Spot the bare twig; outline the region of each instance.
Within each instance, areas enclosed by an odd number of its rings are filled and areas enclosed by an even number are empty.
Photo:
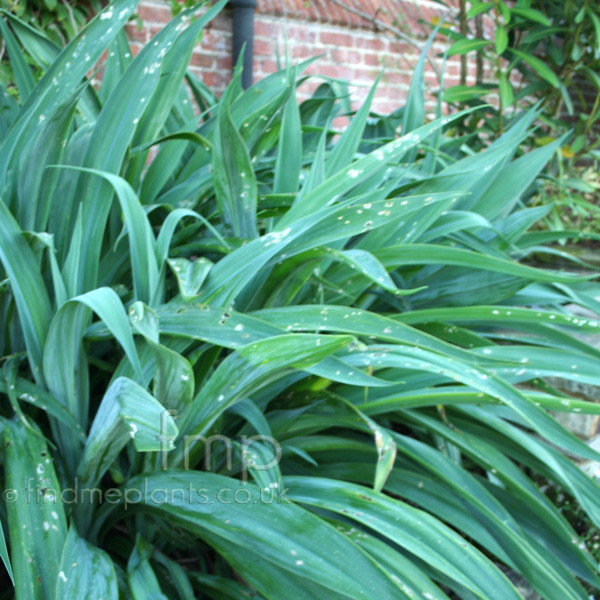
[[[483,57],[481,53],[477,52],[476,55],[476,84],[479,85],[483,82],[484,70]],[[477,39],[483,39],[484,35],[483,22],[483,16],[480,14],[475,17],[476,35]]]
[[[345,10],[358,16],[364,20],[372,24],[376,31],[386,31],[416,48],[422,53],[424,45],[417,42],[399,29],[361,10],[347,5],[341,0],[329,0],[333,3]],[[434,71],[438,80],[440,75],[438,67],[428,55],[427,60]]]
[[[467,17],[466,0],[460,0],[459,7],[459,12],[460,32],[465,38],[467,35]],[[463,53],[460,57],[460,82],[463,87],[466,83],[467,77],[467,55]]]

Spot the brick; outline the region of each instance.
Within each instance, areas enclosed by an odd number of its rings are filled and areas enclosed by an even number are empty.
[[[145,22],[152,23],[159,23],[166,24],[172,19],[172,13],[170,7],[167,5],[159,6],[161,5],[149,5],[142,2],[139,6],[137,13],[140,19]]]
[[[317,39],[317,29],[313,26],[294,26],[292,27],[287,27],[288,38],[291,42],[295,42],[300,41],[310,43],[316,43]]]
[[[362,68],[355,68],[354,71],[353,80],[362,83],[373,84],[376,78],[380,71],[378,69]]]
[[[331,58],[335,63],[346,66],[353,66],[359,63],[361,59],[361,54],[358,52],[350,50],[332,50],[330,54]]]
[[[275,55],[275,43],[272,41],[261,40],[257,39],[258,40],[254,40],[253,50],[255,55],[269,56],[270,57]]]
[[[374,110],[384,113],[392,111],[405,101],[413,70],[419,57],[416,47],[383,32],[374,32],[370,23],[337,7],[329,0],[258,0],[258,9],[255,18],[255,57],[254,66],[255,80],[276,71],[275,51],[277,43],[284,54],[284,32],[287,32],[291,60],[303,60],[312,56],[325,55],[304,71],[308,75],[319,75],[348,80],[362,85],[351,87],[353,108],[357,108],[368,92],[369,87],[384,65],[386,69],[375,97]],[[217,94],[222,92],[230,79],[231,67],[232,27],[231,10],[224,10],[206,29],[203,38],[193,53],[190,68]],[[395,18],[416,37],[426,35],[431,27],[421,22],[441,13],[430,0],[348,0],[369,14],[374,14],[380,8],[377,17],[392,24]],[[126,27],[135,54],[170,18],[169,0],[140,0],[140,12],[147,24],[141,32],[133,22]],[[447,62],[446,85],[457,84],[460,72],[460,58],[452,58]],[[301,86],[298,95],[299,102],[308,98],[323,81],[317,77],[306,80]],[[426,85],[429,92],[437,90],[439,86],[431,67],[426,63]],[[435,41],[432,56],[446,49],[446,40],[441,36]],[[476,69],[474,60],[470,57],[467,82],[473,83]],[[486,60],[483,77],[487,80],[493,79],[492,66]],[[514,70],[510,78],[517,87],[522,77]],[[435,98],[428,94],[425,105],[435,108]],[[493,22],[484,21],[485,30],[493,35]],[[587,85],[582,91],[583,99],[588,99]]]
[[[385,70],[382,79],[382,85],[384,83],[395,84],[410,83],[411,77],[410,73],[405,73],[389,70]]]
[[[221,73],[213,72],[202,72],[202,78],[204,83],[211,88],[224,89],[226,86],[227,79],[225,74]]]
[[[261,59],[257,61],[258,65],[258,70],[266,74],[274,73],[278,70],[276,61],[271,59]]]
[[[329,77],[348,80],[352,81],[354,73],[353,70],[348,67],[339,66],[335,65],[326,65],[321,65],[318,69],[318,73]]]
[[[139,54],[143,47],[141,44],[137,43],[133,42],[135,43],[130,44],[131,53],[134,58]]]
[[[225,56],[217,56],[216,58],[217,70],[232,70],[232,55],[227,55]]]
[[[387,50],[388,45],[386,40],[379,37],[366,37],[363,35],[356,37],[356,47],[359,48],[368,49],[378,51],[383,51]]]
[[[206,53],[194,52],[191,57],[190,65],[197,66],[204,68],[212,68],[214,64],[214,57]]]
[[[256,14],[254,24],[254,33],[255,37],[266,37],[270,38],[275,37],[278,32],[278,26],[273,24],[271,21],[268,22],[261,20],[259,15]]]
[[[323,44],[337,46],[350,47],[354,47],[354,36],[348,34],[335,32],[321,31],[319,35],[320,41]]]
[[[362,60],[365,65],[372,66],[378,66],[382,64],[382,60],[380,56],[374,53],[366,53],[366,52],[362,54]]]
[[[293,47],[291,53],[291,57],[295,59],[301,59],[308,58],[316,54],[316,52],[313,52],[310,47],[303,45],[298,45]]]
[[[131,23],[126,26],[126,30],[127,36],[129,40],[138,41],[144,43],[148,42],[148,35],[149,31],[147,28],[139,29],[137,24]]]

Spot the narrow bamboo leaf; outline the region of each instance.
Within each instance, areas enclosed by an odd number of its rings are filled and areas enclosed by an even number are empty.
[[[274,375],[286,368],[303,369],[314,365],[352,342],[354,338],[347,336],[323,336],[307,334],[294,334],[283,336],[274,336],[242,347],[222,362],[208,382],[194,400],[184,418],[181,428],[182,432],[194,434],[202,433],[230,406],[238,402]]]
[[[595,525],[600,527],[600,506],[598,490],[598,483],[594,481],[562,454],[549,445],[531,436],[504,420],[478,407],[470,407],[469,412],[494,429],[516,442],[545,466],[577,499]]]
[[[499,91],[501,100],[504,107],[512,106],[514,99],[514,92],[509,80],[508,76],[503,72],[499,72]]]
[[[168,259],[167,261],[177,279],[180,295],[186,300],[191,300],[198,296],[200,289],[213,265],[211,261],[202,257],[192,261],[184,258]]]
[[[164,47],[164,56],[161,75],[156,88],[147,102],[147,109],[141,116],[132,140],[132,145],[136,147],[142,146],[148,143],[159,135],[170,113],[179,93],[182,79],[189,63],[195,44],[205,25],[218,15],[228,0],[219,0],[201,15],[190,22],[172,42]],[[136,187],[146,162],[147,153],[141,153],[132,158],[129,166],[127,179]],[[193,13],[192,9],[181,12],[182,23]],[[156,35],[156,40],[151,43],[160,43],[160,36]]]
[[[543,61],[531,54],[515,49],[511,49],[511,52],[526,63],[543,79],[550,83],[553,87],[558,88],[560,87],[560,82],[557,76]]]
[[[587,12],[592,22],[595,32],[597,49],[600,50],[600,18],[594,11],[594,10],[588,7]]]
[[[374,255],[364,250],[357,249],[343,250],[337,250],[333,248],[323,247],[318,247],[304,253],[302,257],[308,260],[316,258],[331,258],[344,264],[365,277],[387,291],[395,295],[408,295],[416,293],[419,289],[411,290],[398,289],[391,278],[387,271]]]
[[[496,323],[503,327],[509,326],[513,323],[539,323],[547,325],[567,327],[588,333],[599,333],[600,322],[559,312],[518,307],[496,306],[471,306],[467,308],[457,307],[439,308],[410,311],[393,317],[407,324],[413,324],[437,321],[463,323],[475,323],[479,322],[491,324]]]
[[[425,124],[425,117],[424,76],[425,62],[433,42],[436,38],[442,23],[440,22],[433,30],[430,34],[427,41],[423,47],[413,73],[407,98],[402,120],[402,133],[406,134]],[[416,149],[413,149],[408,156],[409,161],[414,160]]]
[[[167,598],[162,592],[156,575],[153,570],[149,560],[152,553],[151,545],[145,540],[138,535],[136,543],[127,565],[127,574],[129,585],[129,589],[134,600],[146,600],[150,598],[154,600],[167,600]]]
[[[51,317],[51,306],[48,294],[36,260],[31,250],[23,237],[21,229],[4,203],[0,201],[0,259],[10,280],[12,292],[14,296],[28,353],[28,359],[36,382],[43,384],[42,360],[43,350]]]
[[[485,393],[495,396],[521,416],[527,424],[545,438],[562,448],[577,455],[593,460],[597,460],[597,453],[567,430],[543,410],[527,399],[521,392],[501,378],[482,368],[460,363],[456,361],[449,362],[430,352],[417,348],[411,348],[407,347],[402,349],[387,347],[381,353],[380,358],[384,360],[390,358],[389,366],[395,362],[390,354],[396,354],[400,357],[395,366],[411,369],[424,370],[437,373],[461,382]]]
[[[54,597],[56,584],[60,569],[60,559],[67,533],[66,519],[60,494],[61,489],[48,448],[41,434],[36,435],[21,423],[13,420],[5,420],[4,425],[5,465],[5,495],[9,526],[12,568],[14,573],[16,598],[24,600],[43,600]]]
[[[19,154],[19,149],[25,147],[33,136],[35,131],[43,121],[53,105],[61,104],[80,86],[91,65],[95,64],[100,57],[106,46],[126,22],[137,3],[133,0],[115,0],[95,17],[73,41],[61,52],[32,92],[23,106],[16,121],[3,142],[0,163],[0,189],[4,193],[8,168],[14,156]]]
[[[471,6],[467,12],[467,19],[472,19],[478,15],[485,12],[489,11],[493,8],[493,4],[490,2],[482,2],[476,1],[478,2],[472,2]]]
[[[486,597],[519,599],[519,594],[493,563],[452,530],[430,515],[401,502],[357,485],[322,478],[306,477],[286,477],[284,481],[289,488],[288,497],[297,502],[344,514],[408,550],[465,587],[477,596]]]
[[[129,309],[130,321],[134,330],[143,335],[146,341],[151,348],[155,359],[155,371],[153,389],[153,395],[165,408],[183,412],[192,401],[194,394],[194,374],[189,361],[177,352],[159,343],[159,326],[157,313],[140,302],[134,302]]]
[[[93,310],[124,349],[136,377],[143,381],[143,375],[124,307],[115,291],[109,288],[100,288],[73,299],[63,305],[53,319],[50,328],[44,351],[44,373],[49,391],[77,420],[83,430],[87,427],[89,407],[89,379],[87,357],[82,351],[83,332]],[[61,424],[51,422],[57,442],[62,452],[69,475],[74,476],[77,469],[81,451],[80,434]]]
[[[104,551],[92,545],[79,536],[75,528],[71,527],[68,534],[63,551],[56,586],[56,598],[67,598],[75,600],[86,600],[92,597],[103,598],[107,600],[118,600],[119,595],[116,574],[112,560]]]
[[[284,108],[278,144],[277,156],[275,165],[273,193],[296,193],[299,187],[301,166],[302,166],[302,139],[300,115],[294,86]]]
[[[487,40],[481,39],[461,39],[452,44],[448,50],[448,56],[469,54],[469,52],[481,50],[483,48],[491,44],[491,42]]]
[[[65,167],[101,177],[110,183],[114,189],[124,214],[124,218],[128,233],[135,293],[137,298],[150,304],[154,304],[162,295],[162,291],[159,287],[159,269],[156,261],[155,252],[156,241],[146,214],[143,209],[134,191],[126,180],[110,173],[93,169],[86,169],[78,167]]]
[[[411,244],[403,246],[390,246],[374,254],[387,269],[413,264],[439,264],[460,266],[497,272],[538,281],[561,283],[575,282],[588,280],[597,277],[593,275],[584,275],[566,274],[555,271],[547,271],[534,268],[504,259],[489,255],[485,255],[454,247],[429,244]]]
[[[250,502],[210,503],[223,488],[231,488],[231,479],[210,473],[192,472],[187,473],[167,472],[136,478],[128,482],[129,489],[148,489],[148,494],[141,494],[148,509],[157,514],[164,514],[195,534],[204,537],[232,563],[241,576],[265,597],[275,597],[283,582],[299,598],[331,597],[370,600],[374,588],[384,597],[395,598],[399,588],[378,564],[335,529],[307,511],[285,500],[286,490],[282,490],[280,500],[272,502],[260,499],[260,490],[250,483],[244,487],[250,494]],[[178,494],[171,494],[170,490],[187,489],[190,485],[195,497],[200,493],[200,502],[187,502]],[[173,501],[159,503],[152,499],[152,489],[167,489],[168,498],[173,497]],[[260,557],[261,569],[256,569],[256,560]],[[322,542],[315,545],[315,538]]]
[[[398,159],[406,152],[415,146],[424,139],[457,118],[462,118],[472,110],[468,110],[428,124],[385,145],[342,169],[327,179],[294,205],[278,223],[278,227],[282,229],[288,226],[300,217],[317,211],[330,203],[333,198],[338,198],[356,186],[368,177],[374,169],[381,168],[393,161]]]
[[[236,83],[236,77],[238,80],[242,72],[238,72],[224,94],[219,104],[216,127],[214,132],[213,159],[213,179],[220,213],[227,227],[235,237],[248,238],[257,238],[256,221],[257,185],[253,166],[245,143],[230,114],[230,108]]]
[[[515,15],[524,19],[528,20],[550,27],[551,23],[547,17],[541,12],[535,9],[530,8],[526,7],[515,7],[509,9],[511,14]]]
[[[132,60],[131,49],[124,29],[122,29],[108,48],[108,52],[102,77],[102,85],[100,91],[100,96],[103,102],[107,102],[106,101],[116,86],[119,80],[129,65]]]
[[[0,18],[0,32],[4,40],[4,42],[15,78],[22,104],[25,102],[35,86],[35,82],[33,75],[24,55],[13,34],[4,20]]]
[[[155,398],[132,380],[121,377],[113,382],[105,394],[91,427],[78,470],[78,475],[81,485],[85,487],[94,487],[126,444],[132,439],[137,452],[165,452],[173,448],[173,441],[179,432],[173,418]]]
[[[443,101],[450,103],[461,103],[476,98],[480,98],[489,94],[491,90],[486,87],[478,86],[457,85],[445,89],[443,96]]]
[[[508,45],[508,35],[504,26],[500,26],[496,28],[495,37],[495,50],[498,55],[502,55],[506,49]],[[500,75],[504,75],[504,71],[500,71]],[[509,104],[505,104],[506,107]]]
[[[397,453],[397,448],[391,433],[387,428],[381,426],[375,421],[365,414],[354,405],[343,398],[338,398],[351,410],[356,413],[359,417],[369,428],[373,432],[377,454],[377,460],[374,479],[373,488],[375,492],[381,492],[394,466]]]
[[[178,28],[184,15],[180,15],[161,30],[152,43],[145,46],[131,63],[122,76],[123,85],[117,85],[104,106],[94,126],[82,164],[83,167],[114,174],[120,173],[123,161],[140,119],[146,109],[146,101],[152,96],[161,75],[165,49],[178,36]],[[63,269],[68,291],[71,297],[96,288],[99,261],[105,232],[105,226],[112,203],[113,190],[104,177],[99,178],[94,174],[83,173],[79,178],[75,195],[81,206],[80,218],[82,233],[80,240],[73,239]],[[114,2],[111,7],[117,8]]]
[[[367,96],[363,102],[348,126],[339,138],[333,149],[329,154],[325,166],[325,172],[327,177],[333,175],[348,165],[352,162],[361,142],[373,99],[378,85],[382,75],[380,73],[377,77]]]

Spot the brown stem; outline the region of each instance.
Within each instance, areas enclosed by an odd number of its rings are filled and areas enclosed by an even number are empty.
[[[483,56],[480,52],[476,52],[476,84],[479,85],[483,82]],[[475,17],[476,37],[482,40],[484,35],[483,26],[483,16],[480,14]]]
[[[417,42],[403,32],[399,29],[359,9],[347,5],[340,0],[329,0],[334,4],[360,17],[366,21],[372,24],[375,30],[379,31],[383,30],[388,32],[405,41],[422,52],[424,45]],[[428,55],[427,59],[439,80],[440,73],[437,66]]]
[[[466,4],[466,0],[460,0],[459,7],[459,19],[460,31],[461,35],[466,36],[468,32],[467,11]],[[467,54],[462,54],[460,58],[460,63],[461,67],[460,74],[460,79],[461,85],[466,85],[468,64],[467,61]]]
[[[499,105],[498,110],[498,136],[502,135],[504,123],[503,122],[503,114],[504,110],[503,101],[500,93],[498,96]],[[498,2],[498,0],[494,0],[494,14],[496,30],[501,27],[500,18],[501,11]],[[499,82],[500,81],[501,69],[502,69],[501,58],[497,53],[496,58],[496,76]]]

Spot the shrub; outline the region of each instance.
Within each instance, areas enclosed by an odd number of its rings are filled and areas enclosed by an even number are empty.
[[[597,73],[600,62],[600,13],[597,4],[586,0],[546,0],[540,3],[521,0],[514,2],[471,2],[467,11],[466,1],[461,0],[453,28],[443,24],[438,32],[451,40],[448,55],[476,56],[478,64],[476,85],[466,85],[466,61],[462,61],[461,84],[444,91],[445,99],[456,106],[484,105],[482,98],[491,93],[497,94],[498,106],[496,110],[488,106],[479,115],[488,113],[484,123],[469,127],[470,133],[495,138],[511,123],[520,108],[537,101],[543,109],[540,115],[541,124],[550,135],[557,137],[574,130],[569,143],[563,150],[565,157],[575,159],[597,157],[597,126],[600,115],[600,80]],[[485,79],[483,65],[490,64],[491,74]]]
[[[528,113],[484,152],[472,154],[446,132],[467,113],[424,124],[421,62],[402,115],[368,116],[372,92],[342,132],[331,129],[331,121],[346,103],[328,82],[298,108],[295,92],[307,63],[290,66],[243,92],[237,74],[218,103],[185,69],[200,28],[223,7],[223,0],[183,27],[193,13],[183,11],[132,60],[121,28],[134,8],[132,0],[115,0],[57,57],[45,38],[10,19],[10,25],[26,51],[48,70],[19,106],[4,98],[5,137],[0,154],[0,258],[5,270],[1,301],[3,488],[2,522],[9,540],[1,555],[14,577],[17,598],[244,598],[519,598],[505,572],[520,572],[545,599],[583,599],[598,583],[596,565],[577,533],[536,482],[549,481],[580,506],[594,524],[600,523],[599,488],[564,453],[596,461],[597,454],[558,424],[548,411],[599,413],[597,405],[566,396],[543,382],[546,374],[597,385],[599,351],[580,340],[577,333],[597,331],[598,323],[568,313],[571,302],[597,311],[593,276],[533,268],[525,260],[556,234],[529,230],[548,208],[523,208],[522,202],[557,142],[512,160],[538,113]],[[108,46],[102,86],[97,94],[84,77]],[[198,122],[187,90],[205,110]],[[394,135],[400,118],[403,137]]]

